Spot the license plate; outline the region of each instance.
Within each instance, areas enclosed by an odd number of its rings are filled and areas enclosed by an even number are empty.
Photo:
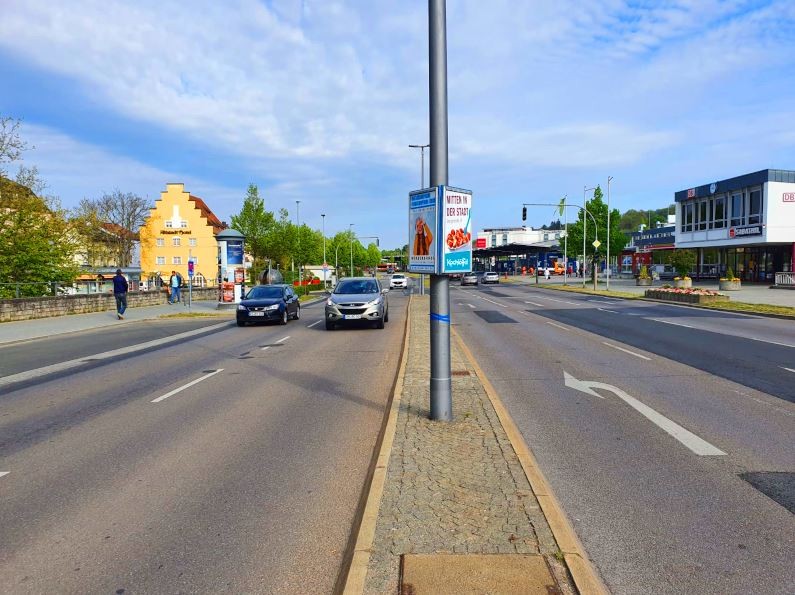
[[[347,314],[342,317],[347,320],[361,319],[363,315],[359,314]]]
[[[259,311],[255,311],[253,312],[249,312],[249,316],[264,316],[265,314],[265,312]]]

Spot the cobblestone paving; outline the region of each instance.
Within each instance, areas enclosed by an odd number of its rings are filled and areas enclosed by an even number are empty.
[[[415,296],[412,300],[410,341],[401,403],[365,586],[365,594],[397,593],[400,555],[406,553],[460,553],[485,554],[544,553],[558,581],[567,583],[566,571],[553,559],[557,546],[517,457],[482,386],[455,341],[451,341],[453,379],[453,423],[429,422],[429,299]],[[563,591],[570,591],[569,585],[563,584]]]

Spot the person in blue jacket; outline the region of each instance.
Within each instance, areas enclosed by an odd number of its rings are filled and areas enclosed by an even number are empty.
[[[128,283],[126,279],[122,274],[121,269],[117,269],[116,274],[113,278],[113,292],[116,302],[117,316],[119,320],[123,319],[127,306],[127,301]]]

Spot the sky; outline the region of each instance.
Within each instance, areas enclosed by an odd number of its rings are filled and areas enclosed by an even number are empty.
[[[0,0],[0,115],[22,119],[21,136],[35,147],[25,153],[25,165],[34,165],[65,208],[117,189],[156,199],[167,182],[182,182],[224,221],[240,210],[249,183],[256,184],[269,210],[288,208],[292,217],[319,230],[324,212],[326,235],[352,227],[361,236],[378,236],[383,249],[407,243],[407,195],[421,184],[420,153],[407,145],[428,143],[428,62],[427,3],[423,0],[195,0],[186,3],[163,0]],[[611,184],[611,206],[621,210],[662,208],[672,203],[675,191],[767,168],[795,169],[795,2],[791,0],[632,0],[447,0],[450,185],[473,190],[474,229],[521,225],[522,202],[582,202],[583,188]],[[530,207],[526,224],[539,226],[557,217],[551,207]]]

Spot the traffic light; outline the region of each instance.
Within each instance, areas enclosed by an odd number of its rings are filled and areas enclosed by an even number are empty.
[[[522,220],[525,221],[526,221],[527,215],[527,208],[525,205],[522,210]]]

